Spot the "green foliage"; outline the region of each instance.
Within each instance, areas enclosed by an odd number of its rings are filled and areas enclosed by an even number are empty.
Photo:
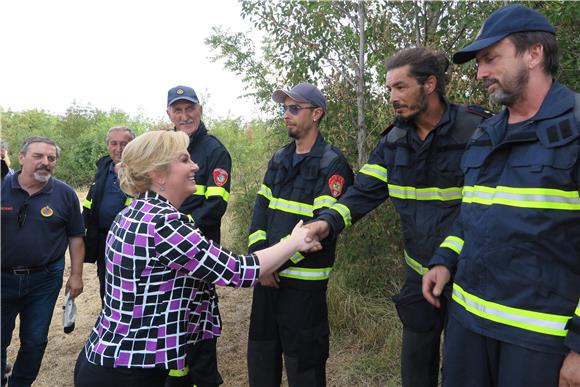
[[[63,116],[56,116],[43,111],[33,110],[18,112],[7,111],[1,113],[1,122],[2,136],[10,145],[10,156],[13,163],[13,168],[18,169],[18,157],[19,147],[26,138],[36,135],[45,136],[54,140],[61,149],[61,156],[57,163],[55,176],[60,179],[75,187],[86,186],[92,181],[96,170],[95,163],[99,158],[107,154],[105,142],[106,133],[110,127],[123,125],[131,128],[138,134],[142,133],[154,124],[139,117],[134,118],[119,110],[105,112],[95,108],[72,105]]]

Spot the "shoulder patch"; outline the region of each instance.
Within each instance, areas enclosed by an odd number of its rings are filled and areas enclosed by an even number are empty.
[[[333,175],[329,178],[328,183],[331,195],[336,198],[340,196],[342,194],[344,187],[345,183],[345,179],[343,176],[339,175]]]
[[[221,187],[227,183],[229,176],[227,171],[223,169],[219,168],[217,168],[213,170],[213,177],[214,183],[216,186]]]

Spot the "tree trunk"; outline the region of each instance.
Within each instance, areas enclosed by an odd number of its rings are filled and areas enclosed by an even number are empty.
[[[357,83],[356,87],[357,105],[357,140],[358,162],[358,168],[362,167],[366,162],[368,158],[368,152],[366,144],[367,130],[365,119],[365,82],[364,78],[365,68],[364,56],[365,52],[365,21],[364,2],[363,0],[359,0],[358,5],[359,38],[359,57],[357,73]]]

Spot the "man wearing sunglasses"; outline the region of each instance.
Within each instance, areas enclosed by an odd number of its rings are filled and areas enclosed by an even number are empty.
[[[329,352],[329,333],[326,297],[326,288],[335,257],[335,240],[329,240],[322,251],[305,254],[298,253],[273,275],[260,278],[260,283],[254,290],[249,333],[248,356],[249,384],[253,387],[280,386],[283,357],[289,386],[322,386],[326,385],[325,368]],[[321,210],[334,204],[353,180],[352,171],[346,159],[339,150],[326,142],[319,130],[320,123],[326,112],[326,102],[324,96],[315,86],[305,83],[300,83],[288,91],[278,90],[273,93],[272,99],[281,105],[281,112],[290,137],[294,140],[276,152],[270,161],[260,190],[256,199],[249,237],[249,251],[252,252],[273,245],[289,235],[295,224],[300,220],[308,221],[317,215]]]
[[[230,189],[232,164],[230,155],[225,146],[215,137],[210,135],[202,119],[203,108],[194,89],[187,86],[176,86],[168,91],[167,106],[167,113],[176,130],[185,132],[190,138],[188,149],[192,160],[200,167],[195,176],[197,191],[184,201],[179,211],[192,217],[204,236],[219,244],[221,221],[227,207]],[[175,386],[191,386],[191,378],[197,387],[216,387],[223,382],[218,370],[216,349],[217,339],[221,331],[221,322],[218,312],[214,312],[215,321],[205,321],[204,326],[200,328],[205,339],[198,342],[188,350],[188,370],[171,370],[167,379],[166,387]],[[214,285],[208,284],[203,291],[211,294],[212,303],[206,307],[218,310],[218,300]]]
[[[403,387],[433,387],[438,386],[440,338],[446,316],[445,308],[439,309],[432,306],[422,297],[421,276],[426,272],[429,260],[446,235],[459,211],[463,181],[460,162],[466,143],[477,126],[486,114],[481,108],[461,106],[449,102],[445,96],[446,73],[449,62],[444,55],[425,48],[412,48],[401,51],[390,58],[387,64],[386,86],[390,93],[389,98],[396,115],[394,123],[375,148],[368,162],[361,168],[354,184],[338,202],[320,215],[319,220],[308,225],[311,229],[311,236],[322,239],[328,235],[335,235],[358,220],[390,197],[393,204],[400,216],[404,241],[405,280],[400,293],[392,297],[403,325],[403,339],[401,357],[401,378]]]
[[[71,273],[66,285],[65,293],[70,293],[74,299],[83,291],[82,271],[85,249],[83,240],[84,226],[77,195],[71,187],[52,176],[60,151],[53,141],[44,137],[31,137],[24,141],[19,154],[20,171],[8,177],[2,186],[1,207],[1,299],[1,357],[2,387],[7,381],[4,372],[6,361],[6,350],[10,343],[15,325],[16,316],[20,316],[20,348],[9,379],[10,385],[30,386],[37,377],[48,340],[48,332],[55,304],[62,285],[64,266],[64,255],[68,246],[71,260]]]

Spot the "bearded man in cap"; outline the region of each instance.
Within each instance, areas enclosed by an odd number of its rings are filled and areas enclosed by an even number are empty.
[[[185,132],[190,138],[188,149],[191,159],[199,168],[195,175],[197,191],[186,200],[178,210],[192,217],[204,236],[219,244],[221,220],[226,210],[230,191],[231,169],[231,157],[224,145],[215,137],[210,134],[201,118],[203,110],[196,93],[190,86],[176,86],[168,91],[167,113],[176,130]],[[188,349],[188,370],[173,370],[169,372],[168,385],[181,384],[191,386],[190,381],[199,387],[214,387],[223,383],[217,367],[216,342],[221,332],[221,319],[219,318],[217,293],[214,286],[208,283],[204,291],[210,294],[211,303],[205,307],[214,309],[211,315],[216,316],[214,321],[204,321],[201,329],[204,339]]]
[[[249,332],[248,355],[249,383],[251,387],[268,387],[279,386],[281,382],[283,358],[290,387],[315,386],[326,386],[325,366],[329,353],[329,332],[326,290],[335,255],[336,240],[324,241],[324,250],[313,253],[296,254],[272,276],[262,278],[254,290]],[[256,199],[249,237],[249,251],[253,252],[275,244],[289,235],[294,225],[300,220],[307,221],[316,216],[321,210],[334,204],[353,180],[352,171],[346,159],[339,150],[325,140],[319,130],[320,123],[326,112],[326,99],[317,87],[307,83],[300,83],[288,91],[278,90],[273,93],[272,99],[281,105],[281,110],[291,142],[276,152],[270,161],[260,190]]]
[[[486,21],[478,38],[453,56],[453,62],[460,64],[475,58],[478,64],[477,78],[483,81],[492,101],[507,107],[501,113],[483,122],[474,133],[463,156],[462,165],[465,176],[461,212],[446,245],[441,245],[430,262],[431,269],[423,278],[423,294],[434,306],[440,306],[439,296],[452,274],[454,281],[445,341],[443,374],[444,386],[538,386],[580,386],[580,144],[580,96],[554,80],[559,64],[555,29],[540,13],[520,5],[509,5],[493,13]]]

